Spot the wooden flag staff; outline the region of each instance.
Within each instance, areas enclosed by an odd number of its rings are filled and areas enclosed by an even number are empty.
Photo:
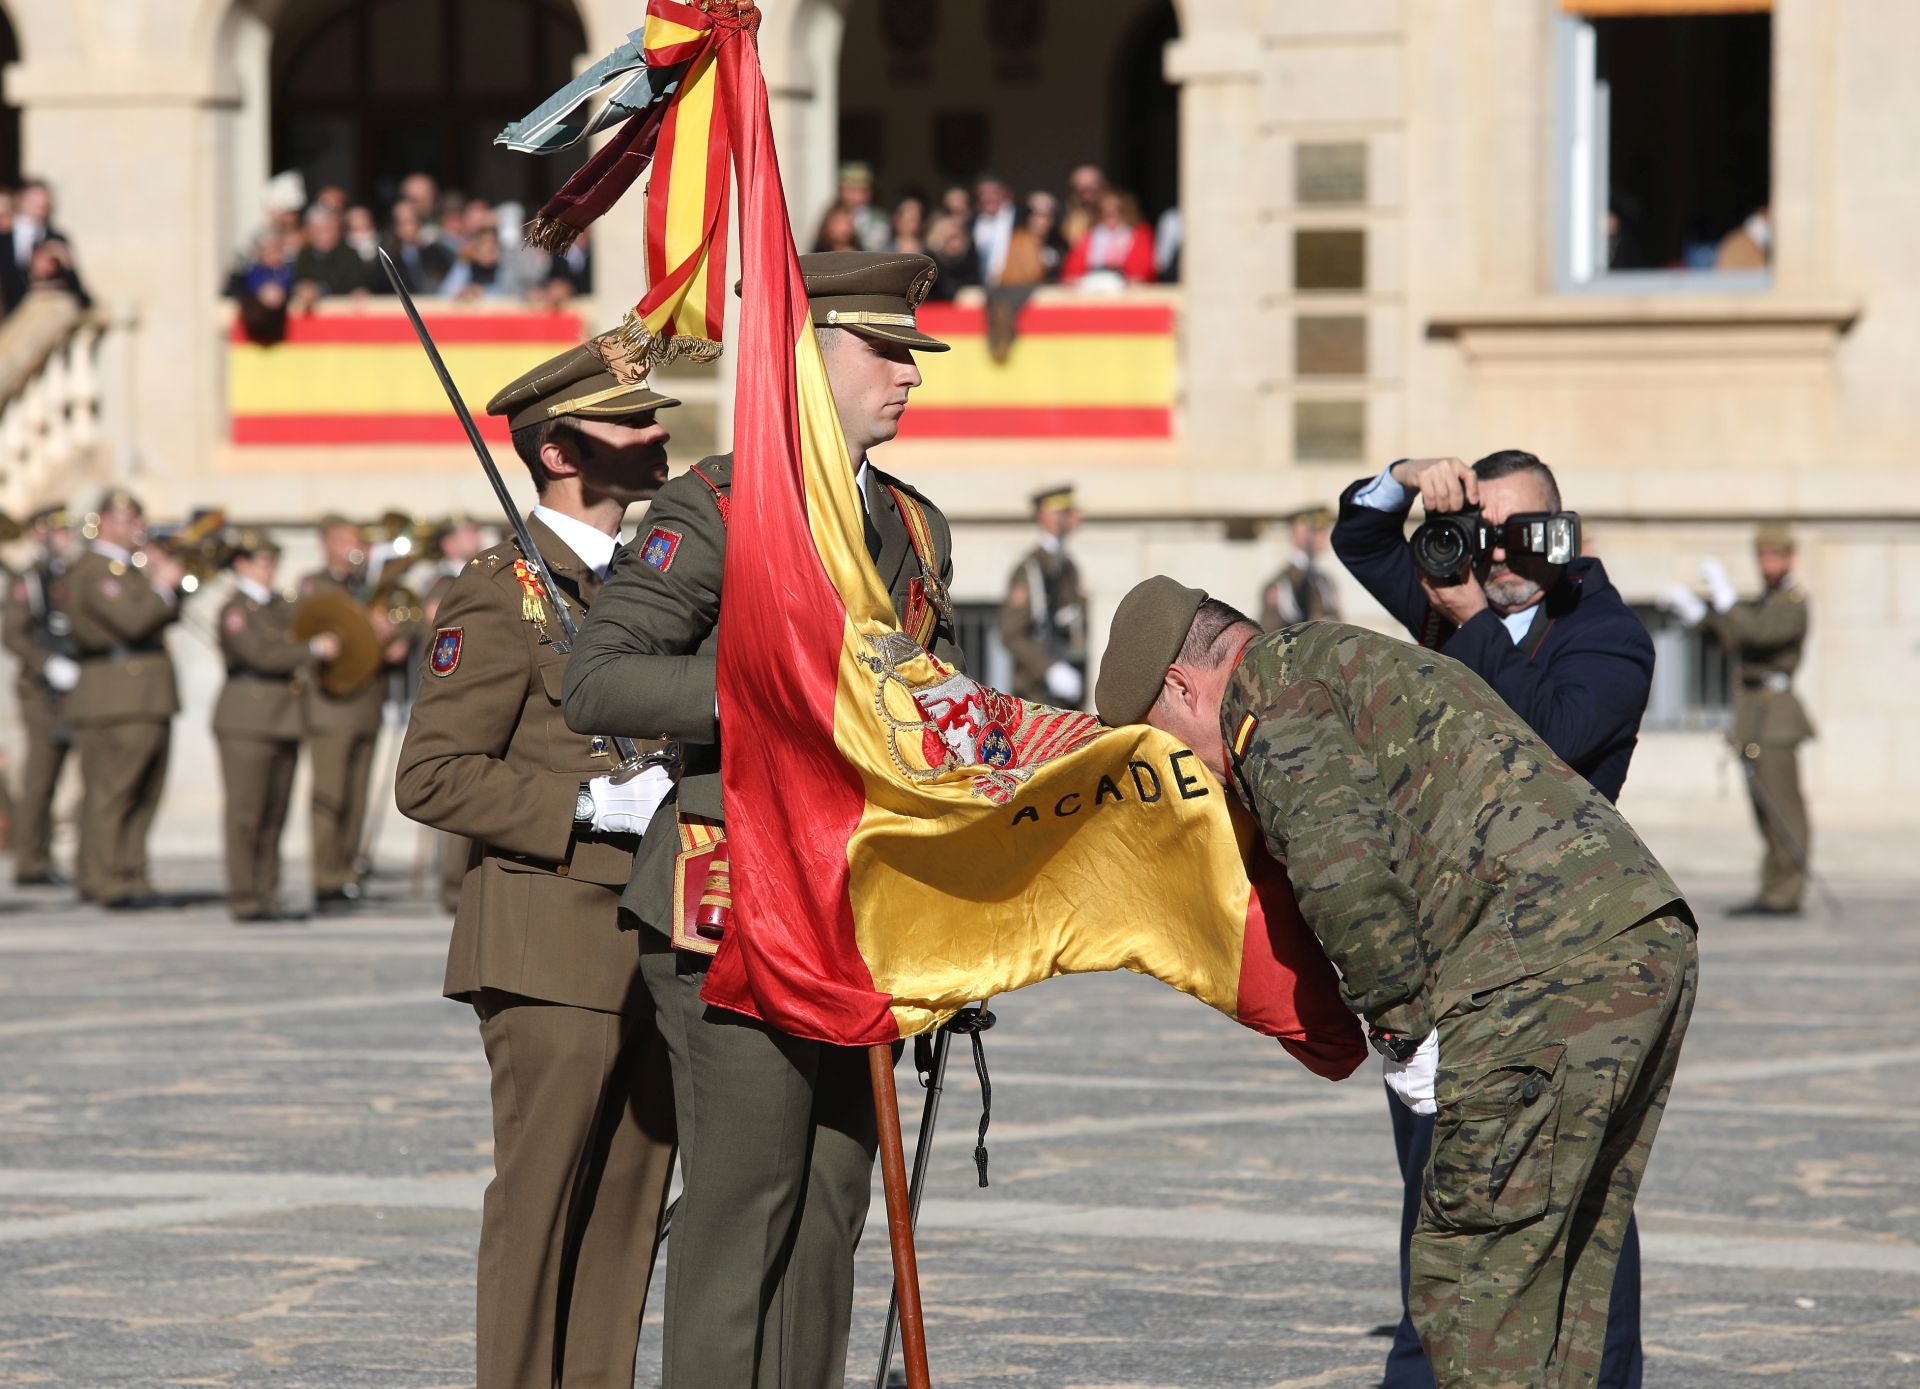
[[[892,1046],[882,1043],[868,1048],[898,1308],[902,1350],[908,1389],[931,1389],[914,1243],[914,1231],[893,1066]]]

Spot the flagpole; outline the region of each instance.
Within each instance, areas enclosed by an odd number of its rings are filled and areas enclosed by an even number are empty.
[[[881,1043],[868,1048],[895,1281],[898,1300],[902,1350],[909,1389],[931,1389],[915,1251],[913,1224],[897,1096],[894,1083],[892,1047]]]

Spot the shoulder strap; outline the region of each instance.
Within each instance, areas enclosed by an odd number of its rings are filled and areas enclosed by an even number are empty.
[[[951,629],[955,626],[951,598],[939,576],[940,564],[926,512],[920,501],[897,484],[887,481],[886,486],[908,531],[909,540],[917,561],[924,587],[931,605]]]
[[[730,524],[730,495],[722,491],[716,482],[698,463],[689,470],[706,485],[712,494],[716,507],[724,528]]]

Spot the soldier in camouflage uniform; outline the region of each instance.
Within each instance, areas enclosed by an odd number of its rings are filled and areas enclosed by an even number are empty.
[[[1698,983],[1695,927],[1677,887],[1613,807],[1553,754],[1489,687],[1456,661],[1381,635],[1333,623],[1307,622],[1262,636],[1249,618],[1197,591],[1160,576],[1137,587],[1118,607],[1096,696],[1102,718],[1113,725],[1146,721],[1189,743],[1260,820],[1268,847],[1286,866],[1304,917],[1342,974],[1342,990],[1380,1050],[1403,1061],[1438,1026],[1437,1127],[1411,1259],[1411,1310],[1441,1386],[1512,1389],[1595,1384],[1619,1246],[1674,1073]]]

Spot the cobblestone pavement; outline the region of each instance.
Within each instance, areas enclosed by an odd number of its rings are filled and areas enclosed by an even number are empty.
[[[437,997],[446,924],[396,895],[351,921],[240,931],[209,900],[129,921],[24,892],[0,904],[0,1385],[442,1388],[470,1383],[472,1261],[489,1154],[485,1073],[470,1015]],[[1392,1252],[1398,1197],[1383,1093],[1371,1071],[1339,1087],[1308,1077],[1275,1048],[1159,985],[1126,976],[1060,981],[996,1004],[991,1189],[976,1190],[970,1156],[975,1090],[969,1067],[956,1063],[921,1237],[935,1383],[1127,1389],[1373,1385],[1396,1301]],[[1920,1384],[1920,1121],[1912,1111],[1920,948],[1909,895],[1893,885],[1841,884],[1846,914],[1754,925],[1723,917],[1733,891],[1703,891],[1705,967],[1699,1013],[1643,1198],[1649,1385],[1911,1386]],[[884,1239],[863,1252],[852,1381],[869,1384],[887,1286]],[[640,1385],[657,1383],[658,1307],[643,1339]],[[206,888],[211,865],[173,865],[173,887]],[[903,1110],[916,1121],[919,1093],[902,1067]]]

